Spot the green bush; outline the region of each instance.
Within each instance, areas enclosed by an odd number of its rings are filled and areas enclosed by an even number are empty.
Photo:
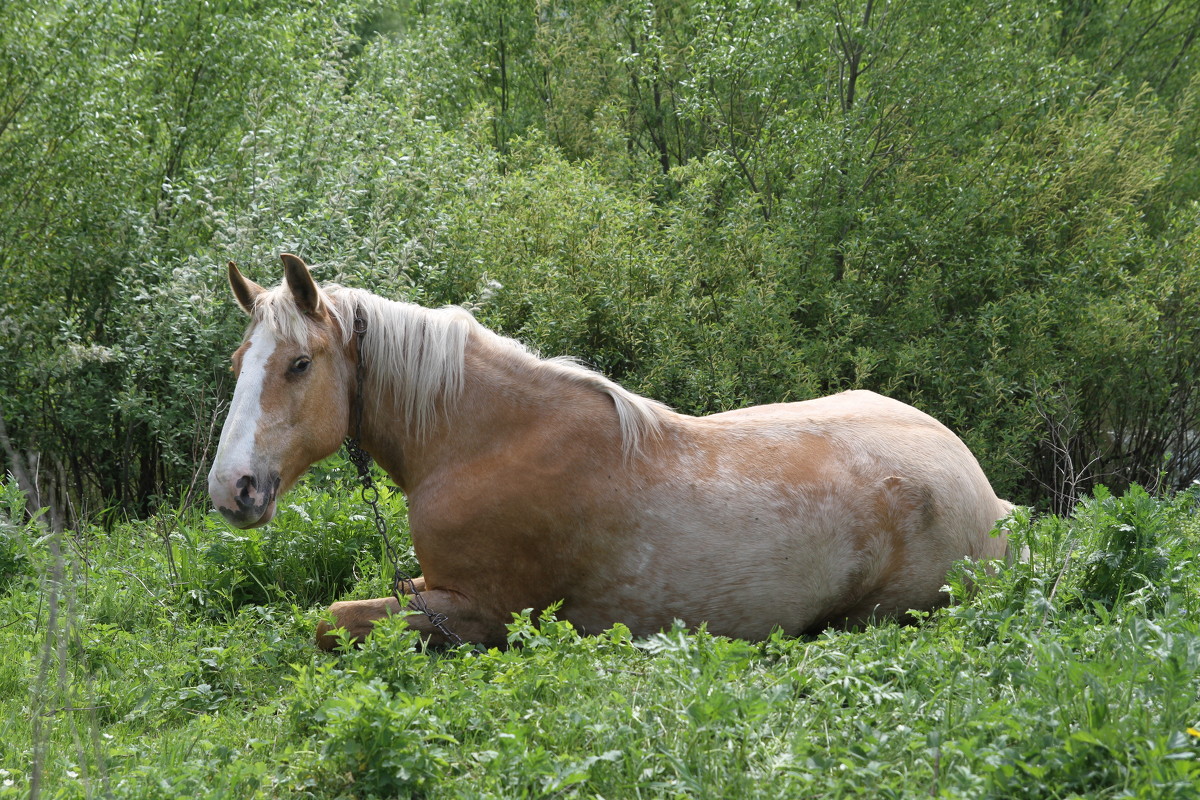
[[[368,793],[381,796],[410,795],[435,785],[448,766],[445,745],[457,744],[453,738],[443,732],[435,711],[433,699],[393,693],[377,679],[357,683],[346,692],[324,703],[313,716],[321,724],[325,741],[324,752],[332,767],[353,776],[356,785]]]
[[[470,304],[483,320],[551,354],[572,354],[690,414],[866,387],[909,401],[944,421],[969,443],[1002,495],[1064,512],[1095,485],[1184,487],[1200,476],[1197,304],[1200,300],[1200,71],[1195,17],[1167,1],[1068,3],[1049,12],[1036,0],[970,4],[949,15],[933,0],[902,4],[749,0],[611,4],[353,0],[99,5],[63,0],[0,7],[0,51],[6,95],[0,104],[0,408],[13,443],[5,457],[37,461],[54,518],[142,515],[177,497],[196,502],[232,383],[225,368],[244,319],[229,300],[221,266],[232,257],[265,285],[279,279],[278,252],[301,252],[321,277],[423,302]]]

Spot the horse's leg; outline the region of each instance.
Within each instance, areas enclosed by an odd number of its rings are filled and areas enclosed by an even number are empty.
[[[336,638],[329,634],[330,630],[341,627],[346,629],[354,641],[361,642],[371,630],[375,620],[398,613],[399,605],[394,597],[386,597],[366,600],[337,602],[331,605],[330,610],[336,621],[332,624],[324,620],[318,623],[316,634],[317,645],[324,650],[332,650],[337,644]],[[407,595],[412,591],[425,592],[425,578],[421,576],[411,580],[411,586],[401,583],[401,593]]]
[[[505,626],[497,620],[492,620],[460,593],[440,589],[426,590],[424,578],[416,578],[413,585],[432,613],[446,615],[445,626],[466,642],[490,644],[502,644],[505,638]],[[316,645],[323,650],[330,650],[337,646],[337,639],[329,633],[336,628],[345,628],[352,640],[360,642],[370,633],[375,621],[400,612],[400,606],[395,596],[363,600],[335,602],[329,610],[335,620],[332,624],[324,620],[318,623],[316,634]],[[430,645],[440,646],[451,644],[428,618],[410,606],[404,611],[409,626],[420,632]]]
[[[398,613],[401,607],[394,596],[374,599],[334,602],[328,610],[335,620],[331,623],[323,619],[318,624],[316,630],[316,644],[320,649],[328,651],[336,647],[339,640],[329,632],[337,628],[345,628],[353,642],[361,642],[371,630],[376,620]]]

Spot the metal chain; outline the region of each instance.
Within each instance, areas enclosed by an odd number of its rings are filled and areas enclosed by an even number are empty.
[[[356,340],[357,361],[356,374],[357,389],[354,408],[354,434],[344,442],[348,457],[356,468],[361,483],[363,500],[372,510],[376,527],[385,545],[385,549],[393,567],[392,593],[403,610],[405,603],[401,596],[401,586],[407,589],[408,605],[426,616],[431,624],[451,643],[456,647],[464,644],[464,640],[448,626],[446,615],[431,610],[420,593],[416,589],[414,579],[401,569],[398,554],[388,535],[386,523],[379,508],[379,491],[371,474],[372,457],[361,447],[364,377],[363,341],[367,328],[366,320],[362,317],[361,310],[356,308],[353,329]]]

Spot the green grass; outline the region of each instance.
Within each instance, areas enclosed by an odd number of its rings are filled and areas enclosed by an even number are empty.
[[[1200,519],[1196,492],[1158,499],[1136,488],[1117,498],[1100,491],[1065,518],[1017,513],[1011,527],[1033,553],[1029,563],[957,574],[948,582],[953,604],[910,627],[887,625],[802,639],[779,637],[755,644],[676,629],[636,641],[621,627],[587,638],[552,616],[514,618],[507,651],[425,653],[399,620],[382,626],[363,648],[332,656],[316,652],[310,641],[319,612],[333,598],[376,594],[387,585],[372,528],[336,466],[290,495],[292,505],[266,532],[234,534],[214,517],[184,511],[63,540],[64,580],[56,582],[55,540],[7,521],[0,536],[0,798],[29,796],[36,773],[40,797],[193,798],[473,797],[712,798],[909,797],[1017,798],[1196,797],[1200,783]],[[393,524],[404,529],[403,499],[394,494],[384,503]],[[12,514],[20,505],[11,485],[2,486],[0,501]]]

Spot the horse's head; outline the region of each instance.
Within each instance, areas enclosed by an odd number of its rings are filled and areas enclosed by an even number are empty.
[[[209,478],[209,493],[214,504],[231,524],[242,529],[266,524],[275,514],[277,497],[287,490],[311,464],[335,452],[347,434],[350,404],[355,389],[353,366],[345,345],[344,322],[326,295],[315,284],[306,264],[296,256],[284,253],[285,283],[270,291],[245,278],[230,261],[229,282],[238,303],[252,320],[243,342],[233,355],[232,369],[238,380]]]

